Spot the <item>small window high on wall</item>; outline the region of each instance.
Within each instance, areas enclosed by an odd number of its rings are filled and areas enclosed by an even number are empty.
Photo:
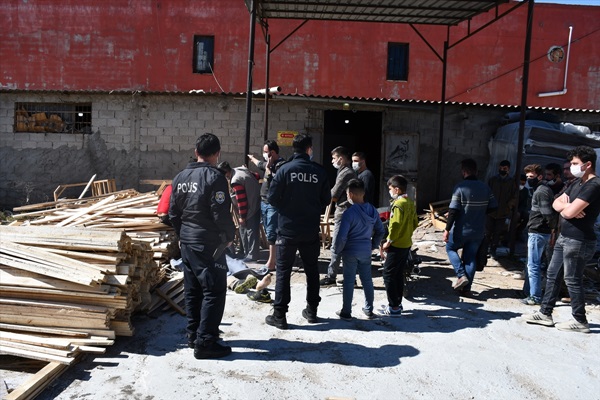
[[[91,103],[52,103],[34,102],[26,103],[15,103],[15,113],[14,132],[37,132],[60,133],[72,133],[87,134],[92,133],[92,120],[91,115],[92,107]]]
[[[212,73],[214,68],[214,36],[206,36],[194,35],[193,72],[196,73]]]
[[[408,81],[409,50],[409,43],[394,43],[390,42],[388,45],[388,57],[387,76],[387,80],[402,81]]]

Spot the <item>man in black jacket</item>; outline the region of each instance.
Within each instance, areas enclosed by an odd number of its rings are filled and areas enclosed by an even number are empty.
[[[320,250],[319,234],[321,210],[330,203],[331,199],[328,179],[323,167],[310,160],[312,152],[312,136],[305,134],[298,134],[293,141],[294,154],[289,161],[281,166],[271,182],[268,195],[268,202],[278,211],[278,226],[276,244],[277,249],[276,284],[273,314],[266,317],[266,323],[281,329],[288,329],[286,315],[291,297],[290,278],[297,249],[302,259],[307,283],[307,306],[301,315],[311,323],[317,322],[317,308],[320,302],[319,286],[318,258]]]
[[[235,228],[230,211],[231,201],[225,176],[215,167],[220,154],[220,141],[215,135],[207,133],[197,138],[195,153],[198,162],[192,162],[173,179],[172,186],[173,190],[169,210],[169,217],[179,238],[183,262],[185,299],[188,322],[187,329],[188,345],[194,348],[194,355],[196,359],[219,358],[231,354],[231,347],[218,344],[219,334],[219,326],[223,316],[227,286],[227,266],[223,250],[234,238]]]

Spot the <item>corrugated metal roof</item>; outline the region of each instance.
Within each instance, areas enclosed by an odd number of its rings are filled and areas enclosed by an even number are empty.
[[[299,0],[254,0],[258,18],[263,19],[300,19],[401,23],[414,24],[449,25],[455,25],[509,1],[510,0],[465,0],[461,1],[431,0],[315,0],[311,1]],[[253,0],[245,0],[249,11]]]
[[[246,96],[246,92],[207,92],[202,89],[186,91],[151,91],[129,90],[124,89],[107,91],[105,90],[79,90],[73,91],[51,90],[29,90],[0,88],[0,93],[56,94],[70,94],[75,95],[98,94],[131,95],[160,95],[164,96],[175,95],[202,96],[236,96],[241,98]],[[283,93],[270,96],[276,99],[284,99],[316,101],[330,102],[369,103],[373,105],[387,105],[391,104],[408,105],[440,105],[441,101],[410,99],[396,99],[368,97],[321,96],[315,95],[288,94]],[[446,104],[453,105],[472,106],[502,108],[519,109],[518,105],[486,103],[446,101]],[[531,109],[547,111],[557,111],[580,112],[600,113],[600,109],[561,108],[555,107],[529,106],[526,108]],[[265,98],[261,95],[255,95],[254,98]]]

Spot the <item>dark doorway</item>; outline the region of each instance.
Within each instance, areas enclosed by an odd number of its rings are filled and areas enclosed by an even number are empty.
[[[380,206],[379,200],[381,173],[380,175],[382,132],[382,112],[326,110],[324,116],[323,163],[328,173],[329,180],[333,186],[337,171],[331,164],[331,151],[338,146],[344,146],[352,153],[359,151],[365,152],[367,167],[372,171],[376,179],[376,183],[373,203],[376,207]]]

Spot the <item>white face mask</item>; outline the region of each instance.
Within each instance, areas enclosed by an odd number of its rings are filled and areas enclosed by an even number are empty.
[[[581,170],[582,165],[571,165],[570,168],[571,173],[574,177],[579,178],[583,177],[583,176],[585,173],[586,172]]]
[[[399,195],[395,193],[391,190],[389,190],[389,194],[392,199],[396,200],[399,196]]]
[[[519,189],[522,190],[525,188],[525,185],[519,185]]]
[[[352,162],[352,168],[354,171],[358,171],[360,167],[360,166],[359,162]]]
[[[341,165],[340,163],[336,161],[332,161],[332,164],[335,169],[339,169]]]
[[[263,153],[263,158],[267,163],[269,160],[269,153],[267,152],[268,153]]]

